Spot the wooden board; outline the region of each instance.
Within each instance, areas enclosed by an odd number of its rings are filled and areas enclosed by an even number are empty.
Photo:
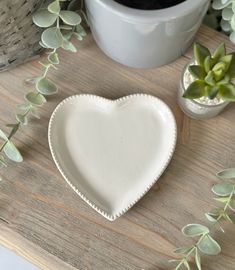
[[[205,222],[204,213],[209,210],[214,203],[210,190],[212,185],[219,181],[215,176],[216,172],[227,167],[235,166],[235,106],[232,105],[216,118],[201,121],[191,120],[182,113],[177,104],[176,97],[177,89],[182,69],[191,56],[191,50],[184,56],[172,64],[157,69],[147,70],[138,70],[125,67],[111,60],[98,49],[90,34],[85,41],[78,44],[80,48],[77,55],[61,51],[61,64],[59,70],[51,72],[51,78],[56,81],[60,88],[59,95],[50,98],[48,103],[41,110],[42,120],[31,120],[28,127],[16,134],[15,141],[24,155],[25,161],[21,164],[12,164],[2,172],[2,181],[0,185],[0,214],[7,222],[0,221],[0,242],[30,259],[42,269],[119,270],[158,270],[169,269],[168,259],[175,257],[172,250],[177,246],[192,242],[183,237],[180,231],[182,226],[188,223]],[[61,100],[71,95],[81,93],[90,93],[113,99],[133,93],[146,93],[160,97],[170,106],[176,117],[178,128],[178,141],[175,154],[167,170],[154,187],[125,215],[112,223],[104,219],[79,198],[65,182],[55,166],[48,147],[47,134],[48,121],[53,110]],[[16,104],[22,101],[24,94],[31,88],[24,84],[23,79],[40,74],[40,65],[34,61],[0,74],[0,126],[12,121]],[[235,260],[234,246],[235,242],[235,226],[228,224],[226,234],[216,233],[215,235],[224,249],[219,257],[204,257],[203,264],[207,270],[234,270]],[[235,49],[226,37],[206,27],[201,27],[197,39],[213,50],[220,41],[225,41],[229,49]]]

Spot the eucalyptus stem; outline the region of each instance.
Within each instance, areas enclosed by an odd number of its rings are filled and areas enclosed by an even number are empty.
[[[38,111],[38,108],[42,106],[46,103],[46,97],[57,93],[58,89],[57,85],[48,78],[47,77],[51,68],[57,69],[56,67],[59,63],[59,56],[56,49],[60,48],[73,52],[77,51],[70,38],[74,37],[81,41],[86,35],[84,28],[80,25],[82,20],[79,14],[70,10],[61,10],[61,0],[55,0],[48,4],[47,9],[41,9],[33,15],[33,20],[36,25],[40,27],[46,28],[43,32],[41,38],[40,45],[45,48],[51,50],[48,54],[46,62],[39,62],[44,69],[42,75],[30,80],[34,85],[34,91],[28,92],[25,96],[25,102],[17,106],[20,112],[15,115],[17,123],[6,125],[11,128],[9,135],[0,129],[0,139],[4,141],[0,147],[0,169],[7,166],[7,162],[4,155],[2,154],[3,150],[8,159],[17,162],[21,162],[23,159],[19,151],[11,140],[21,126],[27,125],[28,121],[28,116],[31,115],[36,118],[40,118]]]
[[[208,213],[205,214],[207,218],[211,223],[209,227],[199,224],[189,224],[182,229],[183,234],[188,237],[196,237],[200,236],[194,245],[187,247],[177,248],[174,252],[182,254],[183,258],[176,260],[170,260],[177,263],[174,270],[178,270],[183,268],[187,270],[191,269],[190,263],[193,255],[195,258],[195,263],[198,270],[202,270],[200,253],[203,253],[207,255],[216,255],[221,252],[221,248],[219,244],[211,237],[212,230],[216,224],[219,224],[221,230],[224,231],[219,222],[223,220],[232,222],[230,216],[230,212],[233,211],[235,212],[235,202],[234,198],[235,190],[235,183],[226,181],[213,186],[212,191],[216,196],[215,200],[224,204],[222,207],[213,209]],[[235,179],[235,168],[233,169],[228,169],[218,173],[219,177],[227,179]]]

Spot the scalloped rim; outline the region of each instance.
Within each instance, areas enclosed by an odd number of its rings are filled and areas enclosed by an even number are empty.
[[[163,173],[169,164],[174,153],[177,139],[177,128],[175,118],[171,110],[168,105],[158,98],[150,95],[144,94],[135,94],[126,96],[113,100],[107,99],[96,95],[86,94],[81,94],[79,95],[74,95],[67,98],[57,105],[51,116],[48,129],[48,137],[49,145],[53,159],[58,169],[66,181],[73,190],[90,206],[100,214],[110,221],[113,221],[125,213],[141,199],[150,189],[157,181]],[[51,141],[52,141],[51,133],[53,121],[56,115],[58,110],[67,102],[72,99],[82,98],[80,97],[85,97],[100,100],[106,101],[107,102],[118,103],[124,100],[136,98],[150,98],[157,102],[161,103],[167,110],[169,114],[173,126],[173,130],[171,143],[172,145],[166,162],[164,166],[160,169],[158,173],[152,182],[146,188],[140,196],[120,212],[119,212],[114,215],[112,215],[106,212],[91,201],[83,194],[72,184],[57,160]]]

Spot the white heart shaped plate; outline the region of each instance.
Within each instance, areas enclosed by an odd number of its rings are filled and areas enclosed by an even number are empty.
[[[49,144],[53,158],[59,170],[65,179],[75,192],[94,209],[106,218],[111,221],[122,215],[136,203],[153,185],[159,178],[166,168],[171,159],[175,148],[177,131],[175,119],[170,109],[162,100],[149,95],[137,94],[128,96],[115,100],[110,100],[92,95],[77,95],[69,97],[60,103],[52,114],[49,125]]]

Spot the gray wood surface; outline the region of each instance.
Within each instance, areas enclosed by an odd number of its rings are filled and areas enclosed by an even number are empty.
[[[172,64],[157,69],[147,70],[138,70],[125,67],[109,59],[98,49],[90,34],[85,41],[78,44],[80,49],[77,55],[61,51],[61,64],[58,70],[51,73],[51,78],[56,81],[60,88],[59,95],[50,98],[48,103],[41,110],[42,120],[31,120],[28,127],[18,133],[14,140],[23,153],[25,160],[22,164],[12,164],[1,173],[2,180],[0,184],[0,214],[6,221],[0,221],[0,243],[14,250],[44,269],[56,270],[61,269],[100,270],[161,270],[171,268],[167,261],[175,256],[172,251],[176,247],[192,241],[181,236],[180,228],[188,223],[205,222],[204,214],[214,203],[210,190],[212,185],[218,181],[214,174],[221,169],[235,165],[235,106],[231,105],[222,114],[215,118],[201,121],[191,120],[182,113],[177,104],[176,99],[177,88],[183,66],[187,63],[192,53],[190,49],[184,56]],[[154,187],[130,211],[113,223],[106,220],[81,200],[65,182],[55,166],[48,147],[47,134],[48,121],[53,110],[60,101],[73,94],[90,93],[113,99],[126,95],[140,92],[147,93],[161,98],[170,106],[176,117],[178,128],[178,140],[175,154],[168,168]],[[34,61],[0,74],[0,126],[12,121],[16,104],[22,101],[24,95],[30,88],[23,83],[24,79],[39,74],[41,65]],[[228,224],[226,228],[227,234],[215,233],[222,246],[222,254],[217,257],[205,257],[203,260],[204,270],[231,270],[235,268],[235,226]],[[235,49],[226,37],[203,26],[197,38],[212,49],[221,41],[225,41],[229,49]]]

